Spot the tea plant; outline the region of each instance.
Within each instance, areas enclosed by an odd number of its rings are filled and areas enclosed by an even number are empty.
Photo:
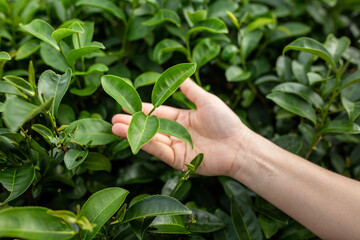
[[[249,127],[286,149],[331,170],[356,179],[360,179],[359,154],[360,77],[359,72],[359,3],[355,0],[263,1],[201,0],[197,1],[165,0],[79,0],[75,1],[61,0],[0,0],[0,236],[6,238],[45,239],[302,239],[315,239],[313,234],[256,194],[239,183],[226,177],[201,177],[193,174],[201,163],[204,156],[200,154],[184,167],[186,172],[176,171],[139,149],[157,133],[166,134],[180,139],[193,146],[190,134],[178,123],[155,116],[152,112],[163,104],[192,109],[197,108],[176,89],[191,75],[199,85],[222,98]],[[124,110],[132,116],[127,139],[122,139],[112,134],[110,120],[113,115]],[[154,107],[152,111],[143,113],[142,102],[151,102]]]

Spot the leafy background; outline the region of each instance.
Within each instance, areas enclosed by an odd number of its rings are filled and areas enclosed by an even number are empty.
[[[190,1],[170,0],[97,1],[87,0],[22,0],[14,1],[0,0],[0,113],[0,182],[2,186],[0,194],[0,236],[39,239],[47,239],[51,235],[39,236],[20,235],[28,226],[17,226],[16,233],[9,233],[4,225],[12,216],[22,216],[25,222],[46,219],[36,224],[48,230],[53,227],[58,239],[96,237],[102,239],[255,239],[315,239],[314,235],[253,192],[234,180],[224,177],[204,177],[192,175],[173,196],[184,204],[157,194],[172,195],[181,174],[144,152],[133,155],[127,141],[111,134],[111,117],[123,110],[101,87],[101,76],[113,75],[130,80],[144,101],[150,102],[153,84],[164,70],[179,63],[196,62],[198,67],[192,78],[205,89],[221,97],[249,127],[284,148],[328,169],[355,179],[360,178],[359,117],[360,109],[359,36],[360,4],[355,0],[292,0],[257,1],[205,0]],[[195,108],[181,93],[176,92],[165,104],[185,108]],[[162,200],[173,205],[177,216],[157,208]],[[92,219],[89,209],[107,210],[101,221]],[[122,203],[143,210],[142,215],[131,216],[132,210]],[[116,204],[101,203],[100,199],[117,199]],[[191,221],[188,208],[192,210],[192,216],[197,222]],[[35,206],[28,208],[16,208],[20,206]],[[64,210],[51,212],[46,209]]]

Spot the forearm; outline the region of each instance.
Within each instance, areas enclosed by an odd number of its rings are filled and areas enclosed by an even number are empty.
[[[266,139],[252,132],[248,136],[247,140],[244,144],[242,153],[238,155],[234,167],[237,170],[233,172],[232,177],[241,182],[253,190],[303,225],[323,239],[355,239],[360,238],[360,230],[359,226],[360,218],[360,183],[356,181],[331,172],[282,149]]]

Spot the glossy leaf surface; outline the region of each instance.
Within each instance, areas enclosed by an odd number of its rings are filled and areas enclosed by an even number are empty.
[[[92,232],[84,230],[81,233],[82,239],[89,240],[93,238],[100,229],[118,210],[120,208],[129,192],[127,190],[120,188],[108,188],[99,191],[90,196],[90,198],[86,201],[81,210],[80,216],[84,216],[89,220],[91,224],[96,224]]]
[[[126,22],[126,17],[122,9],[121,9],[112,2],[107,0],[100,0],[102,1],[94,0],[81,0],[76,3],[77,6],[84,5],[100,8],[105,10],[112,14],[118,18]]]
[[[284,55],[288,50],[293,50],[307,52],[311,53],[321,58],[327,62],[336,70],[337,68],[334,60],[331,55],[325,47],[319,42],[313,39],[305,37],[301,37],[303,38],[299,38],[292,42],[284,48],[283,53]]]
[[[250,32],[244,36],[241,42],[241,55],[242,59],[246,59],[254,50],[258,45],[260,41],[263,36],[263,33],[259,30],[255,31]]]
[[[198,22],[196,25],[187,32],[187,35],[190,36],[190,35],[205,31],[205,32],[216,33],[228,33],[228,30],[225,24],[222,20],[215,18],[210,18],[203,21]]]
[[[349,100],[345,97],[343,97],[342,96],[341,101],[345,109],[348,114],[350,122],[351,121],[355,121],[355,120],[360,114],[360,102],[353,102]]]
[[[188,53],[184,46],[177,41],[176,41],[172,39],[164,39],[158,43],[155,47],[154,49],[153,56],[154,60],[160,64],[162,64],[168,60],[172,55],[173,54],[171,53],[176,51],[184,53],[186,56]]]
[[[9,75],[3,77],[4,79],[5,80],[11,84],[25,93],[31,96],[33,96],[35,95],[35,91],[32,85],[24,79],[20,77],[16,76]]]
[[[177,215],[172,216],[168,216],[164,215],[165,216],[157,216],[153,221],[150,226],[156,230],[152,230],[150,231],[154,233],[169,234],[190,234],[190,233],[185,227],[184,221],[182,217]]]
[[[100,171],[105,170],[103,171],[111,172],[112,165],[111,164],[110,160],[105,156],[99,153],[95,152],[90,152],[87,156],[85,160],[81,165],[81,167],[87,169],[95,171]]]
[[[327,122],[321,130],[322,133],[329,133],[350,134],[359,134],[360,132],[360,126],[355,123],[349,121],[343,120],[332,120],[334,121]]]
[[[288,111],[295,114],[308,119],[314,123],[315,125],[316,123],[316,115],[314,110],[309,103],[294,95],[288,93],[280,92],[275,92],[268,94],[266,97],[271,100],[275,102],[278,105]]]
[[[76,22],[67,28],[60,28],[56,30],[52,33],[52,38],[58,43],[63,39],[69,36],[70,36],[75,33],[83,33],[84,31],[84,30],[80,24],[81,23]]]
[[[26,42],[22,45],[20,47],[16,55],[15,60],[20,60],[24,59],[28,57],[37,51],[40,47],[39,41],[35,39],[33,39]]]
[[[72,140],[79,143],[85,145],[91,142],[91,146],[105,145],[114,141],[119,138],[112,133],[112,125],[105,121],[99,119],[89,118],[85,118],[87,119],[82,119],[72,122],[69,126],[65,131],[68,135],[73,128],[78,127],[77,132],[76,130],[75,138]]]
[[[131,114],[133,115],[137,112],[138,112],[142,110],[142,103],[139,95],[133,86],[128,83],[125,79],[116,76],[110,75],[106,75],[101,78],[101,81],[104,91],[112,97],[123,107]]]
[[[192,57],[193,61],[197,63],[198,68],[200,68],[213,59],[219,54],[221,49],[220,44],[214,41],[209,38],[206,38],[199,42],[194,48],[192,53]]]
[[[65,164],[68,169],[70,170],[80,165],[86,158],[88,154],[88,151],[86,150],[70,149],[65,153],[64,160]]]
[[[169,68],[163,73],[161,75],[157,81],[153,89],[152,94],[152,103],[155,108],[159,107],[159,106],[179,88],[181,84],[195,72],[196,68],[196,63],[182,63],[184,64],[179,64]]]
[[[51,36],[54,30],[54,28],[49,24],[43,20],[39,19],[35,19],[26,25],[20,24],[20,27],[26,31],[27,32],[45,42],[49,44],[57,50],[60,51],[59,45],[57,43]]]
[[[37,240],[46,240],[50,239],[57,240],[63,240],[72,238],[75,234],[75,233],[71,225],[65,222],[60,218],[52,216],[47,213],[48,209],[44,208],[36,207],[16,207],[5,209],[0,211],[0,237],[22,238],[26,239]]]
[[[192,209],[193,214],[193,218],[197,221],[196,222],[191,224],[189,230],[192,232],[204,233],[204,232],[208,233],[216,231],[223,228],[224,226],[224,222],[219,218],[215,215],[206,211],[198,209]]]
[[[66,62],[70,65],[68,66],[72,66],[74,65],[76,60],[86,55],[87,54],[94,52],[100,49],[104,49],[105,48],[103,44],[102,43],[94,42],[90,45],[76,49],[71,50],[67,55],[66,58]]]
[[[2,185],[9,193],[5,198],[6,199],[0,199],[0,205],[2,205],[16,198],[25,192],[29,187],[33,181],[35,176],[35,170],[33,165],[24,165],[24,166],[17,168],[8,168],[2,169],[0,176],[0,182]]]
[[[11,57],[8,53],[4,51],[0,51],[0,61],[7,61],[11,60]]]
[[[136,89],[140,87],[145,86],[151,85],[156,83],[157,80],[161,74],[156,72],[147,72],[138,76],[134,81],[134,86]]]
[[[268,39],[269,42],[274,42],[281,39],[293,37],[298,36],[303,36],[307,34],[311,31],[311,27],[303,23],[299,22],[287,22],[278,25],[277,28],[270,32]]]
[[[165,9],[160,9],[152,18],[143,23],[145,25],[151,26],[155,26],[160,24],[164,22],[170,22],[174,24],[179,27],[181,24],[180,18],[177,14],[177,13],[171,10]]]
[[[299,96],[305,100],[310,102],[316,107],[321,109],[324,107],[324,103],[321,97],[310,88],[302,84],[293,82],[286,82],[288,83],[284,83],[277,85],[274,89],[273,87],[272,92],[280,92],[291,93]]]
[[[164,118],[160,118],[160,123],[159,132],[167,134],[183,140],[189,143],[193,149],[193,145],[192,141],[191,136],[185,127],[178,123],[179,122],[174,121]]]
[[[231,201],[231,215],[234,227],[239,239],[247,239],[249,240],[262,239],[262,235],[260,227],[258,222],[256,216],[249,206],[248,206],[240,200],[237,201],[233,199]]]
[[[140,200],[127,209],[125,217],[123,222],[127,222],[136,219],[147,217],[162,215],[186,215],[191,214],[191,210],[184,206],[177,200],[173,198],[167,196],[159,195],[153,195],[155,196],[150,196]]]
[[[52,102],[53,98],[51,98],[40,106],[37,106],[27,102],[18,97],[12,96],[14,97],[8,97],[6,101],[5,102],[4,111],[3,115],[5,122],[9,128],[15,131],[17,131],[22,124],[33,118],[38,114],[45,109],[49,107]]]
[[[133,153],[133,154],[137,154],[142,146],[144,145],[152,139],[155,135],[159,129],[160,125],[159,117],[155,116],[147,116],[142,112],[136,112],[138,113],[134,114],[130,123],[127,135],[130,146]]]
[[[332,56],[336,64],[339,61],[343,54],[348,48],[349,47],[351,42],[349,38],[344,36],[338,39],[332,34],[329,34],[325,42],[325,46],[329,52]]]
[[[52,71],[48,70],[42,73],[39,79],[38,86],[38,93],[40,97],[44,96],[45,100],[52,98],[54,98],[50,111],[56,119],[58,113],[58,109],[62,99],[69,87],[72,75],[72,71],[69,67],[63,75],[59,75]]]
[[[248,80],[251,76],[251,72],[243,71],[239,66],[233,65],[229,67],[228,67],[225,72],[226,80],[229,82],[239,82]]]

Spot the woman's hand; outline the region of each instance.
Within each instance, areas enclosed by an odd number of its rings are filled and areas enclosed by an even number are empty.
[[[204,159],[197,173],[204,175],[226,175],[230,176],[235,159],[244,153],[240,147],[249,130],[225,103],[213,94],[207,92],[197,85],[189,79],[181,85],[180,89],[186,97],[196,105],[197,110],[186,110],[165,106],[161,106],[152,113],[159,117],[171,119],[178,122],[187,128],[192,137],[194,149],[187,143],[177,138],[159,133],[158,132],[152,140],[142,147],[143,150],[155,156],[176,169],[183,170],[185,162],[189,162],[199,153],[204,153]],[[113,117],[113,133],[121,137],[126,138],[129,125],[132,117],[126,114],[118,114]],[[154,107],[148,103],[143,103],[143,110],[146,114]]]

